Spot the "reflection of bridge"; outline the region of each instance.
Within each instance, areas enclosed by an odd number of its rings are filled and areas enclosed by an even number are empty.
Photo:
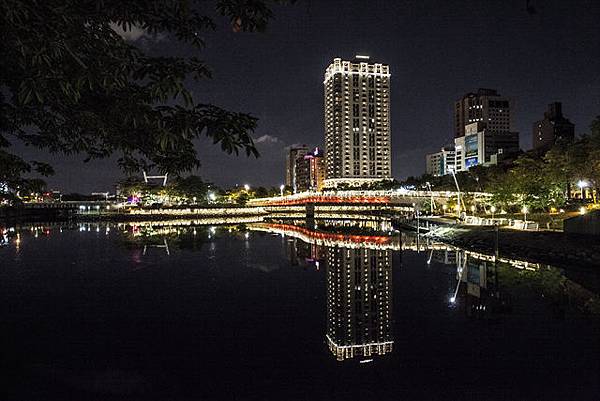
[[[405,234],[389,236],[385,235],[371,235],[349,234],[332,233],[314,230],[289,224],[262,223],[250,224],[247,228],[254,231],[261,231],[280,234],[296,238],[308,243],[332,247],[360,248],[397,251],[404,250],[419,252],[448,251],[452,252],[459,251],[465,255],[481,261],[505,263],[518,269],[537,270],[542,265],[521,260],[502,257],[497,258],[493,255],[463,249],[447,244],[433,241],[424,236],[410,235]]]
[[[265,198],[259,198],[250,200],[248,204],[254,206],[287,206],[313,204],[362,204],[385,205],[407,205],[418,204],[432,199],[437,203],[444,205],[451,199],[456,199],[459,193],[452,191],[422,191],[399,189],[395,190],[375,191],[376,190],[353,191],[336,191],[314,192],[305,192],[284,196]],[[491,195],[487,193],[473,192],[469,194],[477,200],[483,200],[489,198]]]
[[[333,233],[311,230],[307,228],[286,224],[262,223],[248,225],[248,229],[255,231],[262,231],[280,234],[296,238],[308,243],[331,247],[361,248],[387,250],[401,250],[400,236],[373,235],[360,235]]]

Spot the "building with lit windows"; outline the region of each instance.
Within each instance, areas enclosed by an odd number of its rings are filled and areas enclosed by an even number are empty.
[[[303,159],[304,156],[309,152],[309,148],[305,145],[299,146],[293,146],[286,149],[285,183],[285,185],[291,188],[295,193],[297,190],[297,171],[296,171],[298,159]]]
[[[470,124],[480,122],[485,123],[488,129],[493,131],[508,132],[513,131],[511,119],[511,112],[512,104],[511,100],[498,94],[497,90],[480,88],[475,92],[467,93],[460,99],[455,102],[454,118],[455,132],[455,137],[460,137],[465,135],[465,127]]]
[[[426,173],[433,176],[441,176],[445,175],[450,174],[450,170],[454,169],[455,162],[456,158],[454,147],[447,146],[442,148],[439,152],[432,153],[426,155]]]
[[[290,178],[291,186],[294,192],[301,192],[310,190],[319,191],[323,189],[325,177],[325,167],[324,154],[323,150],[317,147],[313,150],[306,153],[298,151],[294,156],[290,151],[290,158],[295,157],[295,161]]]
[[[470,124],[465,127],[465,135],[455,138],[455,151],[456,159],[455,161],[456,171],[465,171],[472,167],[479,165],[495,165],[502,160],[513,157],[519,153],[519,134],[516,132],[504,132],[488,129],[485,123],[478,122]]]
[[[362,248],[340,247],[327,247],[326,253],[327,277],[327,332],[326,337],[330,352],[340,361],[357,357],[368,358],[373,355],[382,355],[391,352],[393,344],[391,323],[392,319],[392,251]]]
[[[354,185],[391,178],[390,98],[390,73],[388,65],[370,62],[368,56],[357,56],[351,61],[335,58],[325,71],[324,87],[326,173],[325,187],[335,187],[341,183]]]
[[[555,102],[548,105],[548,109],[544,114],[544,119],[538,121],[533,124],[532,133],[532,140],[533,148],[537,150],[548,150],[557,142],[566,142],[574,140],[574,124],[562,115],[562,104],[559,102]]]
[[[309,190],[321,191],[323,188],[326,175],[326,167],[324,154],[323,150],[317,147],[313,151],[308,153],[304,158],[308,161],[309,167]]]

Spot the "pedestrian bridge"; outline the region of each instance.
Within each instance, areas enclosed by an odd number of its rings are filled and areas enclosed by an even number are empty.
[[[415,190],[397,189],[395,190],[360,190],[328,191],[318,192],[310,191],[289,195],[264,198],[258,198],[248,201],[248,206],[298,206],[310,204],[363,204],[392,206],[397,205],[417,205],[427,201],[433,200],[434,204],[445,205],[451,200],[457,201],[459,194],[457,191],[425,191]],[[468,196],[472,197],[479,202],[490,198],[492,194],[481,192],[469,192]],[[466,194],[460,193],[461,198]]]

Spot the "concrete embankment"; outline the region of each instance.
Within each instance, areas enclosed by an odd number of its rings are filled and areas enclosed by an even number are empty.
[[[597,237],[557,232],[551,232],[541,231],[537,232],[527,231],[521,231],[504,228],[499,228],[498,233],[498,247],[500,256],[524,259],[534,262],[552,265],[559,267],[588,267],[600,269],[600,242]],[[434,239],[460,247],[493,254],[495,250],[496,234],[493,227],[464,226],[448,226],[436,229],[427,234]]]

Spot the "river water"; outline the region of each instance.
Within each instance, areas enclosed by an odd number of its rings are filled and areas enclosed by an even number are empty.
[[[387,220],[319,220],[311,222],[283,221],[209,226],[187,221],[115,224],[105,222],[6,227],[0,247],[0,298],[4,399],[17,400],[181,400],[600,400],[600,273],[571,268],[563,270],[517,260],[502,259],[458,249],[410,234],[394,232]]]

